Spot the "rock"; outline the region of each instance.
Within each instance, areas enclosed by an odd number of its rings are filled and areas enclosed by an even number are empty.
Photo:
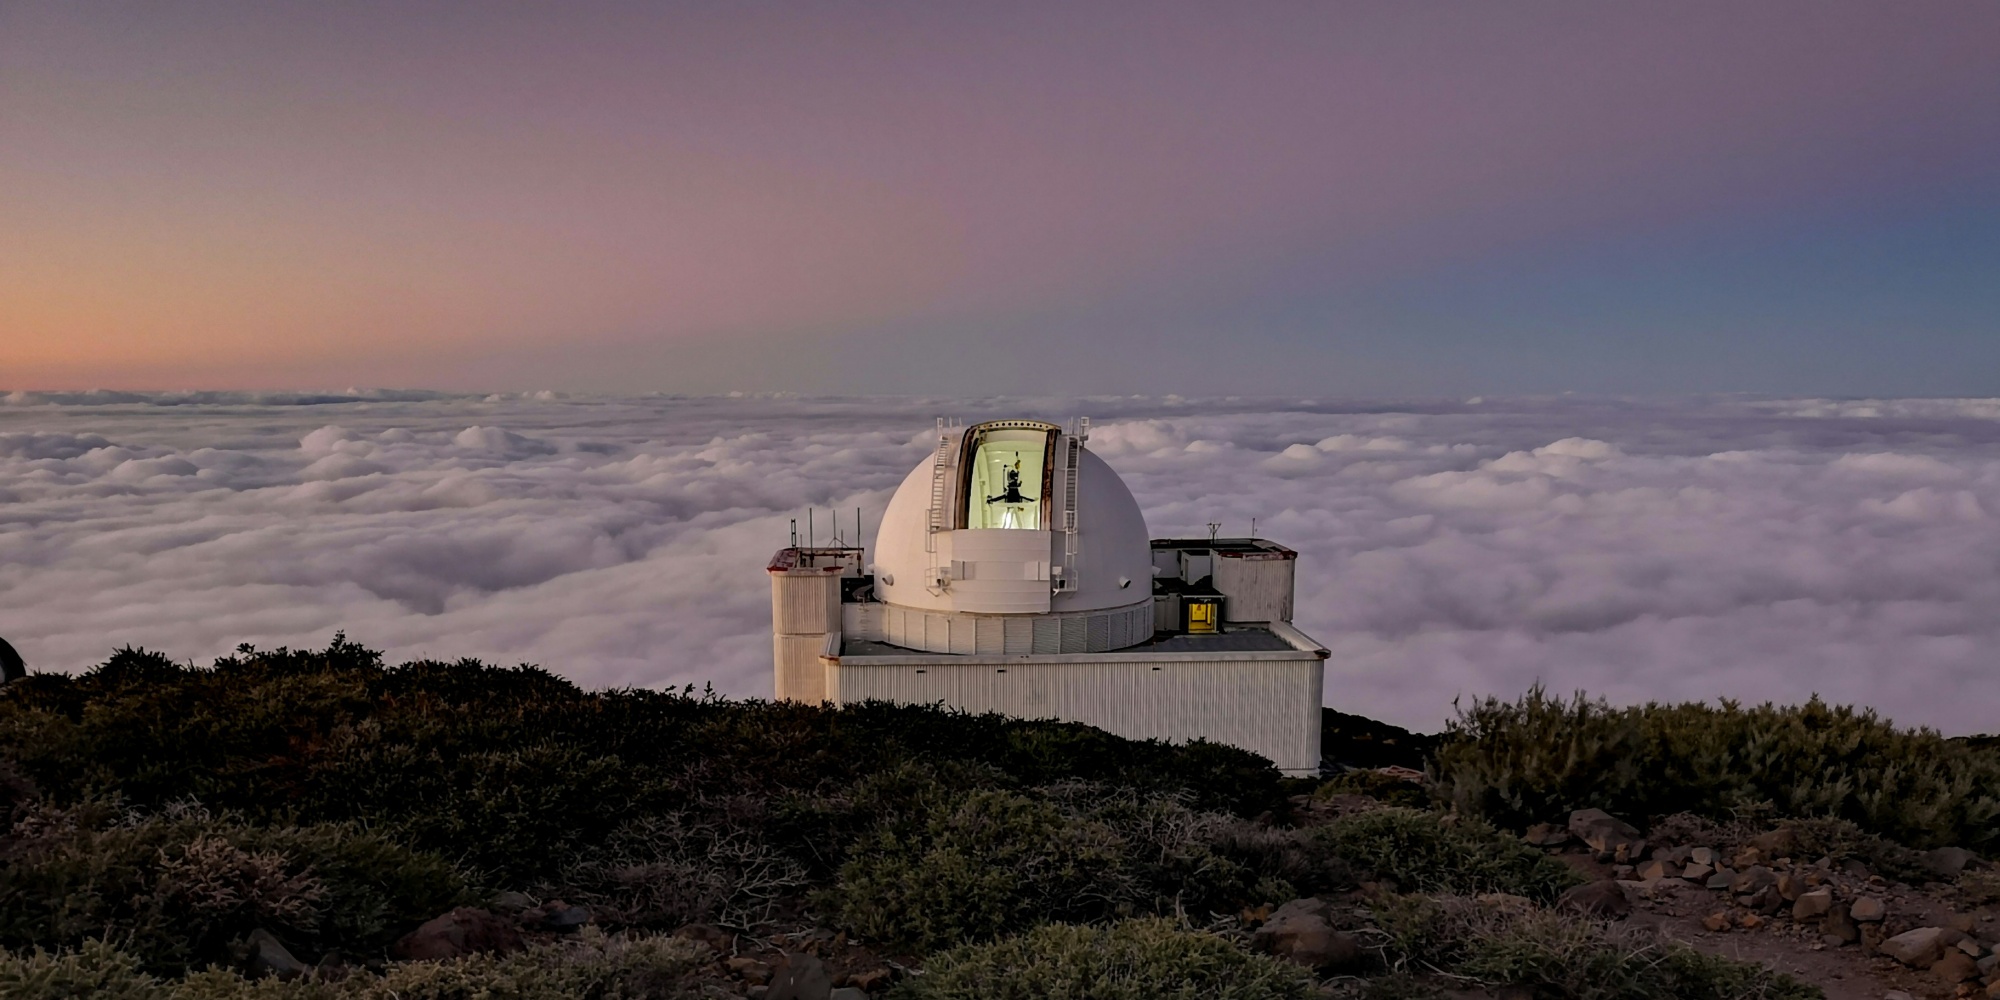
[[[1891,936],[1882,922],[1859,924],[1860,943],[1863,950],[1873,954],[1885,940]]]
[[[1728,868],[1719,868],[1706,882],[1707,888],[1714,890],[1728,890],[1737,876],[1737,872]]]
[[[1705,883],[1710,876],[1714,874],[1714,869],[1709,865],[1696,861],[1692,861],[1683,869],[1681,877],[1692,882]]]
[[[1679,877],[1680,872],[1678,866],[1668,860],[1661,859],[1651,861],[1638,869],[1638,873],[1641,878],[1649,881]]]
[[[1604,918],[1620,918],[1630,913],[1631,905],[1622,888],[1613,880],[1603,880],[1571,888],[1562,894],[1556,904],[1558,908],[1567,908],[1592,916]]]
[[[1881,942],[1876,949],[1880,953],[1914,968],[1926,968],[1938,958],[1944,946],[1939,942],[1944,929],[1936,927],[1923,927],[1904,932]]]
[[[1776,882],[1776,887],[1781,897],[1788,902],[1794,902],[1802,896],[1807,888],[1805,880],[1800,876],[1790,873],[1779,875]]]
[[[481,952],[502,953],[520,950],[525,944],[513,921],[481,908],[460,907],[424,923],[392,945],[390,952],[392,957],[405,960],[447,960]]]
[[[1623,881],[1634,880],[1637,870],[1633,865],[1627,864],[1618,864],[1613,867],[1613,876],[1614,880]]]
[[[1837,948],[1842,946],[1851,942],[1839,935],[1827,933],[1820,936],[1820,942],[1823,947],[1830,948]]]
[[[1738,918],[1738,924],[1745,929],[1756,929],[1765,926],[1768,922],[1765,917],[1757,913],[1747,913]]]
[[[261,927],[250,932],[245,941],[245,965],[252,976],[272,976],[287,980],[297,978],[310,972],[309,967],[292,955],[288,949],[272,934]]]
[[[1528,827],[1523,838],[1526,843],[1539,847],[1558,847],[1568,842],[1571,837],[1567,831],[1553,824],[1539,823]]]
[[[1824,917],[1832,910],[1834,901],[1831,887],[1822,886],[1800,894],[1794,902],[1792,913],[1794,920],[1803,921]]]
[[[1743,869],[1763,865],[1766,859],[1765,854],[1756,847],[1749,847],[1739,852],[1732,860],[1732,866],[1739,869]]]
[[[1761,865],[1752,865],[1739,872],[1729,885],[1731,891],[1740,894],[1753,894],[1776,884],[1777,876],[1772,870]]]
[[[1978,974],[1977,966],[1972,959],[1955,949],[1949,949],[1935,962],[1930,966],[1930,971],[1950,986],[1976,978]]]
[[[1995,949],[1975,964],[1982,976],[1992,977],[2000,974],[2000,949]]]
[[[1716,865],[1717,856],[1713,849],[1706,847],[1694,847],[1689,850],[1689,861],[1712,868]]]
[[[1733,922],[1729,914],[1725,911],[1718,911],[1703,918],[1701,922],[1706,929],[1712,932],[1725,932],[1733,926]]]
[[[1987,986],[1984,995],[1988,1000],[2000,1000],[2000,980],[1995,980]]]
[[[528,929],[565,933],[571,932],[593,921],[593,915],[588,908],[567,903],[560,900],[551,900],[522,913],[519,918],[521,926]]]
[[[1351,964],[1361,958],[1361,947],[1351,936],[1335,928],[1330,921],[1331,906],[1320,899],[1304,898],[1286,903],[1252,934],[1252,945],[1259,950],[1315,970],[1336,968]]]
[[[1937,878],[1947,881],[1955,879],[1969,866],[1976,864],[1979,860],[1978,856],[1963,848],[1955,847],[1944,847],[1927,852],[1923,858],[1926,868]]]
[[[1751,840],[1751,846],[1759,851],[1767,859],[1793,856],[1797,853],[1798,843],[1798,836],[1795,830],[1789,827],[1781,827],[1760,835]]]
[[[1643,845],[1643,839],[1637,829],[1601,810],[1592,808],[1574,811],[1568,821],[1568,832],[1597,852],[1614,854],[1623,845],[1629,851],[1633,845]],[[1626,861],[1633,860],[1628,853]]]
[[[26,676],[26,666],[21,656],[4,638],[0,638],[0,684],[10,683]]]
[[[728,958],[724,964],[733,974],[752,984],[768,984],[772,976],[772,969],[761,961],[745,956]]]
[[[1962,933],[1973,934],[1977,928],[1978,920],[1974,914],[1951,914],[1946,920],[1945,925]]]
[[[892,977],[892,972],[888,968],[876,967],[852,974],[848,978],[848,985],[853,986],[872,993],[889,985]]]
[[[681,926],[673,932],[673,936],[702,943],[718,953],[729,954],[735,950],[735,934],[712,924],[692,923]]]
[[[1885,993],[1884,1000],[1916,1000],[1913,996],[1905,991],[1893,990]]]
[[[868,992],[856,987],[849,986],[832,989],[829,995],[829,1000],[871,1000]]]
[[[1872,874],[1868,867],[1857,859],[1849,858],[1841,863],[1840,870],[1846,874],[1858,878],[1866,879]]]
[[[533,907],[537,904],[531,897],[523,893],[512,891],[504,891],[494,895],[489,902],[489,907],[497,912],[505,914],[516,914]]]
[[[1826,915],[1821,928],[1826,934],[1840,938],[1843,943],[1854,943],[1860,939],[1859,925],[1851,918],[1849,907],[1836,901]]]
[[[1622,864],[1635,864],[1647,858],[1647,845],[1644,839],[1629,843],[1623,843],[1616,846],[1613,851],[1613,861]]]
[[[1886,907],[1882,900],[1872,897],[1859,897],[1852,903],[1849,914],[1853,920],[1859,923],[1879,922],[1884,919],[1886,912]]]
[[[823,962],[818,957],[802,953],[787,953],[774,971],[766,1000],[830,1000],[832,992],[831,978]]]

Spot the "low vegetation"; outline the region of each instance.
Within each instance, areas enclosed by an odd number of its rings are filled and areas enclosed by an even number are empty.
[[[747,989],[744,970],[704,944],[718,926],[818,950],[859,947],[923,974],[895,977],[895,997],[1212,997],[1277,1000],[1315,996],[1436,997],[1444,984],[1520,985],[1549,996],[1641,1000],[1667,996],[1743,1000],[1817,995],[1761,968],[1710,958],[1548,908],[1579,876],[1513,831],[1597,805],[1720,848],[1784,818],[1801,850],[1859,859],[1891,877],[1922,862],[1913,846],[1995,843],[1994,752],[1814,704],[1795,709],[1615,708],[1543,696],[1474,705],[1440,741],[1341,716],[1339,738],[1348,758],[1431,765],[1432,786],[1364,768],[1322,782],[1282,779],[1265,760],[1227,746],[1130,742],[1084,726],[877,704],[841,708],[731,701],[692,691],[585,691],[540,668],[428,662],[392,666],[342,637],[321,651],[243,649],[205,669],[128,648],[81,677],[35,675],[0,691],[0,995],[38,1000],[90,996],[139,1000],[694,997]],[[440,961],[393,962],[392,943],[439,913],[561,900],[588,909],[582,932],[532,931],[523,950]],[[1304,897],[1343,901],[1363,957],[1339,970],[1305,970],[1248,947],[1274,909]],[[246,941],[278,939],[313,975],[251,979]],[[1958,890],[1969,898],[1993,890],[1969,872]]]
[[[1578,695],[1564,701],[1537,689],[1514,701],[1484,699],[1463,710],[1435,754],[1433,765],[1441,797],[1455,808],[1515,829],[1593,806],[1640,822],[1684,812],[1719,820],[1746,815],[1846,820],[1862,831],[1914,848],[1958,846],[1988,853],[2000,848],[2000,751],[1968,741],[1947,739],[1933,731],[1900,729],[1869,712],[1811,701],[1803,705],[1745,707],[1733,702],[1616,707]]]

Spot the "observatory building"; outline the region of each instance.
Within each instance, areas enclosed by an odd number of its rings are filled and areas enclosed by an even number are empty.
[[[1001,420],[960,427],[939,421],[935,452],[907,476],[885,510],[870,563],[858,546],[788,547],[771,561],[776,698],[839,704],[884,700],[1083,722],[1132,739],[1209,740],[1253,750],[1294,776],[1318,772],[1324,648],[1291,626],[1295,551],[1255,538],[1150,539],[1142,512],[1118,474],[1087,449],[1088,420],[1067,427],[1033,420]]]

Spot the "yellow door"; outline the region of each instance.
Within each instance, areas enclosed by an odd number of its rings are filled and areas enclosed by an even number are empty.
[[[1214,633],[1217,629],[1217,604],[1205,602],[1192,602],[1187,605],[1188,614],[1187,631],[1191,633]]]

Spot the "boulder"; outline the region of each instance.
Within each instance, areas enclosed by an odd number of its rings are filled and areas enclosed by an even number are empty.
[[[1681,877],[1691,882],[1704,883],[1714,874],[1714,869],[1709,865],[1696,861],[1691,861],[1681,872]]]
[[[1729,890],[1739,873],[1726,867],[1717,869],[1706,881],[1707,888],[1714,890]]]
[[[1632,907],[1622,888],[1614,880],[1601,880],[1572,888],[1563,893],[1557,901],[1557,907],[1569,909],[1600,918],[1621,918],[1630,913]]]
[[[1259,950],[1315,970],[1332,969],[1352,964],[1362,957],[1362,949],[1354,938],[1332,925],[1330,905],[1320,899],[1306,898],[1291,901],[1278,908],[1252,935],[1252,945]]]
[[[287,980],[297,978],[308,973],[309,967],[292,955],[288,949],[270,932],[260,928],[251,931],[245,940],[243,951],[245,965],[252,976],[272,976]]]
[[[1859,925],[1851,918],[1849,905],[1835,901],[1825,916],[1822,926],[1823,932],[1828,936],[1838,938],[1841,943],[1854,943],[1860,939]]]
[[[1976,963],[1962,952],[1955,949],[1947,949],[1942,956],[1930,966],[1930,971],[1950,987],[1975,978],[1979,975]]]
[[[1688,856],[1690,861],[1713,869],[1717,861],[1717,855],[1713,849],[1706,847],[1694,847],[1689,849]]]
[[[390,951],[392,957],[405,960],[447,960],[481,952],[504,953],[518,950],[524,946],[522,936],[513,921],[481,908],[460,907],[424,923],[392,945]]]
[[[1596,852],[1615,856],[1620,846],[1628,850],[1627,862],[1633,859],[1632,848],[1643,845],[1643,839],[1637,829],[1601,810],[1592,808],[1574,811],[1569,818],[1568,831]]]
[[[1955,847],[1944,847],[1927,852],[1923,858],[1926,868],[1939,879],[1947,881],[1955,879],[1968,867],[1977,864],[1979,860],[1978,856],[1963,848]]]
[[[1941,941],[1944,930],[1938,927],[1922,927],[1905,932],[1886,939],[1877,946],[1877,952],[1914,968],[1926,968],[1940,957],[1944,947]]]
[[[1872,897],[1859,897],[1852,903],[1849,914],[1856,923],[1880,922],[1886,915],[1886,907],[1882,900]]]
[[[1794,920],[1803,921],[1824,917],[1832,910],[1834,901],[1831,887],[1822,886],[1800,894],[1794,902],[1792,912]]]
[[[1731,861],[1732,866],[1738,869],[1744,869],[1763,865],[1767,859],[1765,854],[1756,847],[1748,847],[1738,852]]]
[[[833,988],[831,977],[823,962],[817,957],[803,953],[787,953],[774,970],[769,989],[765,996],[766,1000],[830,1000]]]

